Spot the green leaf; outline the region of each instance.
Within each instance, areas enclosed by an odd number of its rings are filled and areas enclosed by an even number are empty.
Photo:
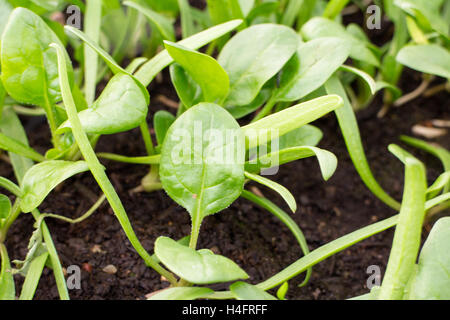
[[[1,222],[2,219],[6,219],[9,215],[11,210],[11,203],[9,197],[3,194],[0,194],[0,221]],[[1,223],[0,223],[0,227],[1,227]]]
[[[182,34],[182,38],[186,38],[194,34],[195,32],[195,27],[192,14],[191,7],[188,0],[178,0],[178,4],[180,11],[180,15]]]
[[[13,6],[6,0],[0,0],[0,35],[2,34],[5,27],[7,23],[8,19],[10,15],[13,10]],[[1,44],[1,40],[0,38],[0,42]]]
[[[420,246],[422,227],[425,215],[426,189],[426,177],[424,165],[410,154],[396,145],[390,145],[389,150],[405,164],[405,179],[403,197],[401,207],[393,241],[391,252],[382,284],[378,295],[378,299],[385,300],[398,300],[403,298],[405,288],[408,281],[413,272]]]
[[[299,42],[299,37],[293,30],[285,26],[272,24],[261,24],[247,28],[236,35],[225,45],[220,54],[218,60],[228,74],[230,79],[230,92],[225,104],[226,106],[233,105],[246,105],[252,102],[256,97],[265,83],[278,73],[295,52]]]
[[[232,292],[237,300],[278,300],[274,297],[256,286],[244,282],[238,281],[240,282],[233,283],[230,287],[231,292]]]
[[[289,286],[287,281],[281,285],[277,291],[277,298],[280,300],[286,300],[285,297],[288,291]]]
[[[169,238],[165,237],[159,237],[155,243],[155,253],[161,262],[170,270],[182,278],[194,284],[207,284],[232,281],[239,279],[247,279],[248,275],[239,266],[229,259],[223,256],[216,255],[209,250],[205,249],[197,251],[188,247],[184,246]]]
[[[150,297],[148,300],[195,300],[206,296],[214,292],[214,291],[208,288],[198,287],[176,287],[170,288],[165,289],[158,293]]]
[[[27,213],[38,207],[49,193],[59,184],[77,173],[88,171],[89,169],[85,161],[80,161],[74,162],[58,160],[53,160],[40,163],[35,165],[27,171],[24,177],[24,181],[21,187],[22,191],[21,208],[23,212]]]
[[[315,146],[319,143],[323,136],[322,131],[318,128],[312,125],[307,125],[302,126],[283,135],[279,139],[279,148],[280,150],[293,147],[304,146]]]
[[[57,64],[57,58],[54,50],[49,49],[49,44],[54,42],[62,45],[60,40],[38,15],[25,8],[15,8],[11,15],[2,37],[1,50],[2,80],[6,90],[12,98],[19,102],[41,106],[47,106],[55,103],[61,100],[61,92],[58,79]],[[72,67],[68,62],[67,66],[70,82],[74,81]],[[67,52],[63,53],[67,56]]]
[[[157,141],[158,145],[162,145],[168,130],[175,120],[175,116],[173,116],[170,112],[162,110],[160,110],[155,113],[153,121],[154,121],[154,128]]]
[[[263,88],[258,94],[254,100],[249,104],[240,106],[232,105],[224,107],[232,114],[235,119],[239,119],[255,111],[259,108],[270,98],[272,90],[272,88],[264,88],[263,86]]]
[[[348,98],[345,90],[342,84],[336,75],[334,75],[326,82],[325,87],[328,94],[337,94],[342,97],[344,105],[335,111],[337,119],[349,153],[356,170],[367,187],[382,201],[394,209],[399,209],[400,205],[397,201],[388,195],[379,184],[373,175],[365,155],[359,131],[358,125],[354,111]]]
[[[200,53],[175,43],[164,41],[165,48],[176,62],[181,65],[200,86],[202,90],[203,98],[204,98],[202,102],[216,102],[221,104],[229,92],[229,79],[227,73],[215,59],[205,54]]]
[[[242,192],[244,181],[244,140],[240,127],[234,118],[223,108],[214,104],[202,103],[187,110],[175,121],[168,131],[162,149],[161,156],[160,175],[163,187],[171,198],[188,210],[193,221],[201,222],[204,217],[222,210],[229,206]]]
[[[372,95],[382,88],[380,82],[376,83],[374,79],[367,73],[361,70],[360,69],[345,65],[343,65],[339,68],[343,71],[351,72],[352,73],[358,76],[364,80],[367,84],[369,87],[370,91]]]
[[[243,20],[233,20],[213,27],[203,31],[190,37],[178,42],[179,44],[194,50],[199,48],[231,31],[241,24]],[[150,83],[158,73],[173,61],[173,60],[165,49],[142,66],[135,74],[136,78],[145,86],[148,86]]]
[[[450,185],[450,171],[445,171],[447,172],[442,173],[435,181],[427,190],[428,199],[429,198],[433,198],[438,195],[441,191],[447,187],[447,189]]]
[[[16,154],[21,155],[36,161],[39,162],[46,160],[43,156],[30,147],[25,145],[20,142],[13,139],[2,133],[0,133],[0,149],[15,153]]]
[[[247,172],[245,172],[245,176],[249,179],[257,182],[264,185],[278,193],[286,202],[293,213],[295,213],[297,208],[297,205],[295,199],[289,190],[283,186],[271,180],[261,176]]]
[[[443,217],[436,222],[426,240],[421,252],[419,259],[417,272],[411,280],[412,282],[407,295],[408,299],[415,300],[450,300],[450,294],[450,217]]]
[[[267,140],[267,129],[275,130],[278,137],[285,135],[285,134],[313,121],[334,110],[340,108],[343,104],[342,98],[336,95],[327,95],[293,106],[266,117],[243,127],[243,131],[246,138],[246,146],[248,150],[263,143],[271,142]]]
[[[0,243],[1,264],[0,273],[0,300],[15,300],[15,285],[13,276],[11,272],[11,266],[6,247],[3,243]]]
[[[30,265],[29,269],[28,269],[19,299],[22,300],[32,300],[34,296],[37,287],[47,260],[49,256],[48,251],[39,256],[34,258]]]
[[[316,17],[311,19],[302,27],[301,32],[304,37],[310,40],[325,37],[337,37],[347,41],[350,48],[350,57],[370,64],[375,66],[379,66],[379,60],[367,46],[368,44],[350,33],[344,28],[344,26],[334,21],[320,17]]]
[[[450,52],[444,48],[435,44],[426,44],[422,45],[409,45],[402,48],[395,59],[402,64],[407,66],[412,69],[450,79]]]
[[[275,92],[277,101],[294,101],[299,100],[323,85],[328,78],[343,64],[348,57],[349,53],[349,43],[339,38],[326,37],[320,38],[301,44],[293,58],[286,64],[281,77],[280,86]]]
[[[163,15],[156,12],[142,4],[140,4],[130,1],[126,1],[122,4],[134,8],[146,16],[151,23],[156,27],[165,40],[175,41],[174,27],[172,21]]]
[[[176,63],[173,63],[170,67],[170,73],[172,82],[179,97],[181,102],[186,108],[190,108],[194,105],[199,103],[202,97],[202,91],[200,87],[183,67]]]
[[[78,114],[84,130],[86,133],[111,134],[126,131],[134,128],[138,126],[145,120],[148,110],[148,102],[147,97],[141,87],[133,77],[126,74],[118,73],[110,80],[100,96],[91,107],[82,111]],[[58,133],[66,132],[71,126],[70,121],[66,120],[58,129]]]

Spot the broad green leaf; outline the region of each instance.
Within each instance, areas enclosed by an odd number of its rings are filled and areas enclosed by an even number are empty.
[[[255,111],[263,105],[270,97],[272,92],[272,88],[263,88],[258,94],[256,97],[250,104],[246,105],[238,106],[234,105],[226,106],[226,109],[232,114],[235,119],[239,119]]]
[[[273,151],[252,161],[248,161],[245,166],[245,169],[251,172],[259,172],[263,169],[271,168],[274,164],[280,165],[308,157],[316,156],[318,161],[323,179],[326,181],[333,175],[337,167],[337,159],[335,155],[329,151],[314,147],[308,146],[303,146],[299,147],[291,147],[277,151]]]
[[[426,240],[421,252],[419,259],[417,272],[411,280],[412,282],[406,297],[412,300],[450,300],[450,217],[443,217],[436,222]]]
[[[244,155],[245,151],[243,135],[237,122],[226,110],[216,104],[202,103],[187,110],[174,122],[168,131],[164,141],[161,154],[160,175],[163,187],[171,198],[188,210],[193,221],[200,223],[204,217],[222,210],[229,206],[242,192],[244,181]]]
[[[23,185],[21,186],[22,192],[22,197],[20,205],[23,212],[30,212],[39,206],[44,200],[47,195],[59,184],[74,175],[83,172],[88,171],[89,169],[85,161],[80,161],[74,162],[58,160],[53,160],[40,163],[35,165],[28,170],[25,175]]]
[[[424,165],[410,154],[396,145],[390,145],[389,150],[405,164],[405,179],[403,197],[398,220],[395,232],[391,251],[382,284],[378,295],[378,299],[385,300],[398,300],[403,298],[405,288],[414,270],[415,264],[420,247],[422,226],[425,217],[426,187],[426,177]]]
[[[183,67],[176,63],[173,63],[170,67],[170,74],[172,82],[180,100],[183,105],[187,108],[189,108],[196,104],[198,104],[202,98],[202,91],[200,87]]]
[[[286,202],[293,213],[295,213],[297,209],[297,205],[295,199],[289,190],[283,186],[271,180],[261,176],[247,172],[245,172],[245,176],[249,179],[257,182],[264,185],[278,193]]]
[[[335,111],[337,119],[349,153],[356,170],[365,184],[378,198],[391,207],[395,209],[399,209],[400,205],[397,201],[388,195],[379,184],[373,175],[367,160],[362,143],[355,114],[344,88],[338,77],[334,75],[326,82],[325,87],[328,94],[337,94],[341,96],[343,100],[343,107],[338,109]]]
[[[308,21],[301,29],[302,34],[305,38],[310,40],[325,37],[337,37],[347,41],[350,48],[350,55],[353,59],[360,60],[375,66],[379,66],[379,61],[372,51],[367,47],[367,43],[354,36],[350,33],[340,24],[334,21],[320,17],[315,17]]]
[[[173,24],[171,20],[164,16],[143,5],[144,4],[139,4],[135,2],[130,1],[126,1],[122,4],[134,8],[146,16],[151,23],[156,27],[163,37],[163,38],[171,41],[175,41],[175,37]]]
[[[1,264],[0,267],[0,300],[15,300],[15,285],[13,276],[11,272],[11,266],[6,247],[3,243],[0,243]]]
[[[276,298],[258,287],[241,281],[232,284],[230,287],[231,292],[232,292],[237,300],[277,300]]]
[[[157,112],[156,112],[153,119],[154,123],[154,128],[157,141],[158,145],[162,145],[168,130],[175,120],[175,116],[174,116],[170,113],[167,111],[161,110]]]
[[[348,57],[349,53],[349,42],[338,38],[326,37],[312,40],[308,42],[301,44],[293,58],[287,63],[282,73],[279,89],[277,89],[275,93],[277,101],[294,101],[299,100],[323,85],[326,81],[345,61]]]
[[[256,97],[265,83],[279,72],[281,69],[292,56],[296,50],[299,42],[299,37],[293,30],[285,26],[272,24],[261,24],[249,27],[235,35],[224,47],[219,56],[218,61],[224,68],[228,74],[230,79],[230,92],[225,103],[226,106],[239,105],[246,105],[252,102]]]
[[[266,117],[243,127],[243,131],[246,138],[246,146],[248,150],[263,143],[271,142],[269,141],[267,135],[267,129],[275,130],[277,134],[276,136],[279,137],[300,127],[311,122],[336,109],[342,107],[343,103],[342,98],[333,94],[314,99],[288,108]]]
[[[231,31],[237,27],[242,23],[242,20],[233,20],[213,27],[203,31],[190,37],[178,42],[179,44],[189,48],[195,50],[216,39]],[[170,64],[173,60],[165,49],[146,63],[135,73],[135,77],[145,86],[148,86],[157,74],[163,69]]]
[[[39,162],[46,160],[43,156],[30,147],[25,145],[20,142],[13,139],[2,133],[0,133],[0,149],[15,153],[16,154],[21,155],[36,161]]]
[[[13,6],[6,0],[0,0],[0,39],[6,25],[8,21],[9,16],[13,10]],[[1,43],[1,38],[0,41]]]
[[[170,270],[182,278],[194,284],[207,284],[232,281],[239,279],[247,279],[248,275],[235,263],[231,260],[223,256],[217,255],[206,249],[198,250],[198,251],[182,245],[171,239],[166,237],[159,237],[155,243],[155,254],[164,265]]]
[[[158,293],[150,297],[148,300],[195,300],[203,297],[214,292],[214,291],[208,288],[198,287],[176,287],[170,288],[165,289]]]
[[[450,52],[445,48],[435,44],[425,44],[423,45],[410,45],[406,46],[400,50],[396,58],[398,62],[411,68],[422,72],[431,74],[450,79]]]
[[[6,90],[10,96],[19,102],[47,107],[61,100],[61,92],[59,84],[57,68],[57,59],[55,51],[49,48],[50,43],[57,43],[62,45],[60,40],[39,16],[27,9],[23,8],[15,8],[11,15],[2,37],[1,52],[2,80]],[[73,78],[72,66],[67,62],[69,81],[71,82]],[[63,53],[67,56],[67,52]]]
[[[47,251],[39,256],[33,259],[27,272],[25,279],[19,299],[22,300],[32,300],[33,298],[44,268],[49,255]]]
[[[111,134],[126,131],[134,128],[138,126],[145,120],[148,110],[148,100],[142,88],[133,77],[126,74],[118,73],[110,80],[100,96],[91,107],[82,111],[78,114],[84,130],[86,133]],[[58,132],[66,132],[72,126],[68,120],[58,128]]]
[[[9,215],[11,210],[11,203],[9,197],[3,194],[0,194],[0,228],[1,226],[1,221],[2,219],[6,219]]]
[[[209,56],[182,46],[178,44],[165,41],[165,48],[176,62],[181,65],[200,86],[202,90],[203,100],[202,102],[216,102],[221,104],[229,92],[229,79],[227,73],[215,59]]]

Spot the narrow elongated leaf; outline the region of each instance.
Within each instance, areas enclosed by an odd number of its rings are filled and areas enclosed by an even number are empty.
[[[343,65],[339,68],[344,71],[350,72],[358,76],[364,80],[367,84],[368,85],[372,95],[376,93],[376,91],[381,89],[382,88],[379,83],[378,86],[374,79],[371,76],[365,72],[359,69],[349,66],[345,65]]]
[[[318,128],[312,125],[307,124],[289,132],[279,137],[279,148],[280,150],[293,147],[304,146],[315,146],[319,143],[323,136],[322,131]]]
[[[431,186],[427,189],[427,193],[429,198],[432,198],[439,194],[442,190],[449,186],[450,186],[450,171],[446,171],[439,176]]]
[[[320,38],[301,44],[293,58],[286,64],[282,74],[279,88],[275,93],[277,101],[294,101],[299,100],[323,85],[328,78],[343,64],[348,57],[350,46],[348,42],[339,38],[328,37]]]
[[[141,87],[134,78],[126,74],[118,73],[110,80],[100,96],[91,107],[82,111],[78,114],[83,127],[86,133],[111,134],[126,131],[134,128],[138,126],[145,120],[148,110],[148,100]],[[66,132],[72,126],[68,120],[58,128],[58,132]]]
[[[285,26],[270,24],[260,24],[248,28],[235,35],[225,46],[221,52],[218,59],[219,63],[224,67],[230,78],[230,93],[226,101],[225,105],[247,105],[253,101],[265,83],[280,71],[280,70],[291,57],[297,48],[299,41],[298,35],[291,29]]]
[[[141,4],[134,2],[130,1],[126,1],[122,3],[127,6],[131,7],[137,10],[146,16],[151,23],[156,27],[165,40],[175,41],[175,37],[173,24],[171,20],[164,16]]]
[[[89,169],[85,161],[80,161],[74,162],[58,160],[51,160],[53,161],[48,161],[35,165],[26,172],[23,185],[21,186],[22,192],[22,200],[20,204],[23,212],[29,212],[38,207],[49,193],[59,184],[65,180],[78,173],[88,171]]]
[[[169,269],[183,279],[195,284],[206,284],[231,281],[239,279],[247,279],[248,275],[239,266],[229,259],[223,256],[216,255],[209,250],[203,249],[198,251],[182,245],[171,239],[166,237],[159,237],[155,243],[155,253],[161,262]]]
[[[173,123],[175,120],[175,116],[168,112],[163,110],[159,110],[161,111],[156,112],[154,116],[154,128],[156,137],[158,144],[158,145],[162,145],[163,142],[167,132],[169,128]]]
[[[277,300],[276,298],[258,287],[241,281],[231,284],[230,289],[235,296],[236,300]]]
[[[434,44],[426,44],[422,45],[409,45],[402,48],[395,59],[402,64],[408,66],[408,67],[422,72],[431,74],[450,79],[450,52],[441,46]]]
[[[390,197],[382,188],[374,177],[367,160],[364,151],[355,114],[343,86],[337,76],[334,75],[326,82],[325,87],[328,94],[339,94],[343,99],[344,106],[336,110],[335,113],[350,156],[355,167],[361,178],[365,184],[378,198],[391,207],[395,209],[399,209],[400,205],[397,201]]]
[[[214,292],[214,291],[208,288],[198,287],[176,287],[172,288],[168,288],[150,297],[148,300],[194,300],[208,295]]]
[[[161,154],[160,174],[163,187],[171,198],[188,210],[193,221],[201,222],[204,217],[226,208],[239,196],[243,188],[244,180],[244,155],[245,151],[243,135],[237,122],[226,110],[216,104],[202,103],[189,109],[178,118],[169,129],[165,138]]]
[[[406,298],[413,300],[450,300],[450,294],[450,217],[445,217],[440,219],[436,222],[426,240],[421,252],[419,259],[417,272],[411,280],[411,284]]]
[[[0,300],[15,300],[15,285],[13,276],[11,272],[11,266],[6,247],[3,243],[0,243],[1,264],[0,267]]]
[[[23,8],[16,8],[11,14],[3,34],[1,44],[1,54],[2,80],[6,90],[12,98],[19,102],[43,106],[47,106],[55,103],[61,100],[61,92],[58,80],[57,65],[57,58],[54,50],[48,50],[49,44],[54,42],[62,45],[59,39],[47,25],[39,16],[27,9]],[[67,65],[69,80],[72,83],[73,77],[72,66],[68,63]]]
[[[30,147],[25,145],[20,142],[13,139],[2,133],[0,133],[0,149],[15,153],[16,154],[21,155],[36,161],[40,162],[45,160],[45,158],[40,154]]]
[[[47,251],[39,256],[33,259],[28,270],[22,289],[21,294],[19,298],[21,300],[32,300],[39,282],[42,272],[44,268],[49,255]]]
[[[271,180],[261,176],[247,172],[245,172],[245,176],[249,179],[257,182],[264,185],[278,193],[286,202],[293,213],[295,213],[297,208],[297,205],[295,199],[289,190],[283,186]]]
[[[378,59],[371,50],[367,47],[367,43],[349,33],[342,25],[334,21],[320,17],[311,18],[306,24],[304,24],[301,30],[302,34],[305,38],[310,40],[325,37],[337,37],[349,42],[350,52],[350,57],[354,58],[354,59],[363,61],[372,65],[378,66],[379,62]]]
[[[181,65],[200,86],[202,90],[203,102],[216,102],[221,103],[227,95],[229,91],[229,79],[227,73],[215,59],[205,54],[200,53],[182,46],[178,44],[165,41],[165,48],[176,62]]]
[[[270,141],[267,136],[267,129],[269,128],[277,131],[277,137],[283,136],[287,133],[313,121],[334,110],[340,108],[343,104],[342,98],[336,95],[328,95],[305,102],[291,107],[266,117],[243,127],[243,131],[246,138],[246,144],[247,150],[257,146],[262,142],[266,143]]]
[[[180,11],[180,17],[182,30],[182,34],[183,38],[187,38],[195,33],[195,27],[191,9],[190,5],[188,0],[178,0],[178,4]]]
[[[233,30],[242,23],[242,20],[233,20],[213,27],[203,31],[190,37],[178,42],[179,44],[189,48],[195,50]],[[170,64],[173,60],[165,49],[142,66],[135,74],[136,78],[145,86],[148,86],[149,84],[160,71]]]

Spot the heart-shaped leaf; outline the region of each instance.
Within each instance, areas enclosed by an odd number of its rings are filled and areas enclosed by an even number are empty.
[[[207,103],[201,103],[187,110],[174,122],[168,131],[163,144],[161,155],[160,175],[163,187],[171,198],[188,210],[193,221],[201,222],[204,217],[222,210],[229,206],[242,192],[244,181],[244,161],[245,151],[243,135],[238,123],[227,111],[218,105]]]
[[[40,163],[35,165],[28,170],[24,176],[22,188],[22,196],[20,204],[22,211],[26,213],[30,212],[40,205],[45,198],[57,185],[76,174],[89,170],[86,161],[79,161],[75,162],[58,160],[53,160]]]
[[[59,43],[62,47],[62,43],[56,35],[39,16],[27,9],[19,7],[13,10],[3,33],[1,44],[1,54],[2,80],[5,88],[9,95],[17,101],[28,104],[32,104],[45,107],[52,105],[61,100],[61,92],[59,84],[57,66],[57,57],[55,51],[48,46],[52,43]],[[70,83],[73,79],[73,73],[71,64],[67,63],[67,67]]]
[[[218,60],[228,74],[230,79],[230,92],[225,103],[226,106],[246,105],[251,103],[256,97],[265,83],[280,71],[280,70],[296,51],[299,41],[299,37],[292,29],[285,26],[272,24],[259,24],[245,29],[233,37],[224,47],[219,56]]]
[[[112,134],[129,130],[138,126],[145,120],[148,110],[148,102],[147,97],[140,84],[132,77],[126,74],[118,73],[110,80],[100,96],[91,107],[78,113],[82,126],[86,133],[107,134]],[[69,121],[65,121],[58,129],[60,133],[68,131],[71,126]]]
[[[188,247],[184,246],[169,238],[165,237],[159,237],[155,243],[155,253],[161,262],[170,270],[182,278],[194,284],[207,284],[232,281],[239,279],[248,279],[247,273],[231,260],[223,256],[217,255],[210,251],[205,249],[197,251]]]

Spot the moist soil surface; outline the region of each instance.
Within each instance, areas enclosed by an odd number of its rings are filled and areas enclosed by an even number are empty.
[[[301,160],[282,166],[277,174],[271,178],[287,187],[295,195],[298,205],[297,213],[291,215],[301,228],[312,250],[359,228],[391,216],[396,213],[372,195],[360,180],[348,155],[334,113],[314,123],[324,131],[324,137],[318,146],[333,152],[339,159],[337,171],[327,183],[322,180],[318,164],[314,158]],[[46,220],[64,267],[77,264],[81,269],[81,290],[70,290],[71,299],[144,299],[147,294],[169,286],[153,269],[147,267],[131,246],[108,204],[104,204],[88,219],[75,225],[53,220]],[[257,283],[270,277],[301,257],[301,250],[289,230],[268,212],[244,199],[239,199],[227,209],[205,219],[201,229],[198,248],[208,248],[232,259],[250,274],[250,283]],[[386,148],[391,142],[403,145],[398,138],[401,134],[412,135],[411,127],[416,124],[428,124],[431,119],[449,119],[448,93],[441,93],[428,98],[419,98],[402,107],[393,109],[382,119],[375,117],[381,105],[381,96],[377,96],[369,107],[358,113],[358,120],[368,159],[375,175],[383,187],[397,199],[401,199],[403,184],[403,166]],[[377,264],[384,273],[392,241],[393,230],[388,230],[353,246],[315,265],[309,284],[301,289],[296,286],[302,282],[304,275],[300,275],[291,281],[287,299],[345,299],[367,292],[367,267]],[[147,167],[104,161],[108,174],[125,206],[134,229],[145,248],[151,252],[156,238],[162,235],[177,239],[190,234],[190,219],[188,213],[173,201],[162,191],[147,193],[132,192],[147,171]],[[95,181],[88,172],[70,179],[54,190],[40,207],[41,212],[49,212],[77,218],[94,203],[101,193]],[[97,150],[133,156],[145,155],[139,129],[124,133],[101,137]],[[28,240],[33,230],[33,218],[28,214],[22,214],[9,231],[7,246],[11,259],[22,259],[26,256]],[[43,118],[22,118],[32,146],[43,153],[49,146],[48,130]],[[175,111],[163,105],[157,97],[162,94],[172,99],[176,97],[169,84],[168,75],[164,72],[162,80],[150,87],[152,99],[151,114],[160,109]],[[52,272],[46,268],[39,284],[36,294],[36,299],[59,299]],[[443,170],[438,160],[422,152],[406,147],[426,163],[430,182]],[[407,93],[420,83],[420,74],[407,70],[401,82],[401,86]],[[279,196],[266,188],[257,186],[262,193],[288,212],[288,208]],[[4,162],[0,164],[0,174],[13,179],[11,167]],[[448,135],[432,141],[450,148]],[[118,270],[112,274],[102,270],[110,264]],[[23,281],[22,276],[15,277],[19,289]],[[226,285],[219,285],[214,289],[226,289]],[[424,234],[431,228],[427,224]]]

